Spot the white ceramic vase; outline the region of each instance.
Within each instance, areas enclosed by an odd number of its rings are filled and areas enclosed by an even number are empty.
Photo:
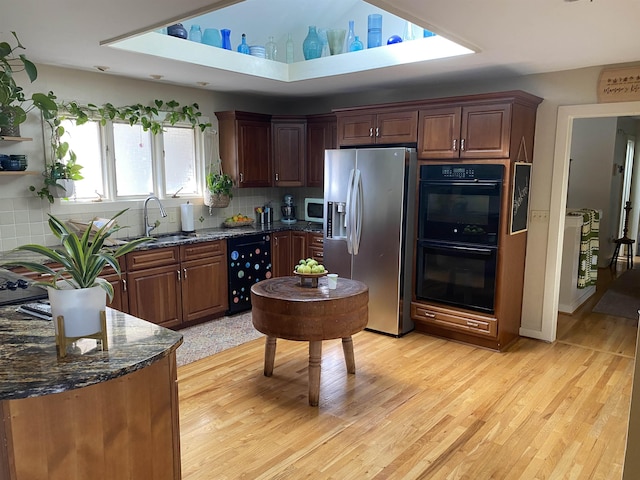
[[[55,329],[57,335],[57,317],[62,315],[64,319],[65,337],[81,337],[97,333],[101,331],[100,312],[106,309],[106,291],[99,286],[89,288],[75,289],[64,281],[58,281],[58,289],[47,287]]]

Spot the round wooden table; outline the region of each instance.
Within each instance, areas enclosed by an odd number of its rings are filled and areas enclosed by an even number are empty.
[[[328,287],[326,277],[320,277],[317,287],[303,286],[297,277],[279,277],[261,281],[251,286],[252,320],[255,329],[266,335],[264,375],[271,376],[273,371],[277,338],[309,342],[309,405],[318,406],[321,367],[322,341],[341,338],[348,373],[355,373],[355,364],[353,348],[352,335],[364,329],[368,321],[368,288],[363,282],[342,278],[338,278],[338,287],[332,291]]]

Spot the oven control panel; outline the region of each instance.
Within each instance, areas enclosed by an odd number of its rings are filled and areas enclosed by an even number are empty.
[[[446,166],[441,166],[441,173],[443,178],[469,179],[475,178],[475,171],[473,167],[469,167],[465,166],[464,167],[456,166]]]

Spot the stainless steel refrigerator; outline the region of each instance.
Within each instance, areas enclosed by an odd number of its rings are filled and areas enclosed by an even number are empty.
[[[414,328],[410,316],[411,287],[413,266],[413,231],[416,196],[416,150],[402,147],[325,150],[324,191],[324,263],[326,268],[340,277],[359,280],[369,286],[369,321],[367,329],[399,337]]]

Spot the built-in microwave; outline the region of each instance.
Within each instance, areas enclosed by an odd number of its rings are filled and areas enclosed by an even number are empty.
[[[305,198],[304,207],[304,220],[310,222],[323,223],[324,218],[323,214],[324,204],[324,198]]]

